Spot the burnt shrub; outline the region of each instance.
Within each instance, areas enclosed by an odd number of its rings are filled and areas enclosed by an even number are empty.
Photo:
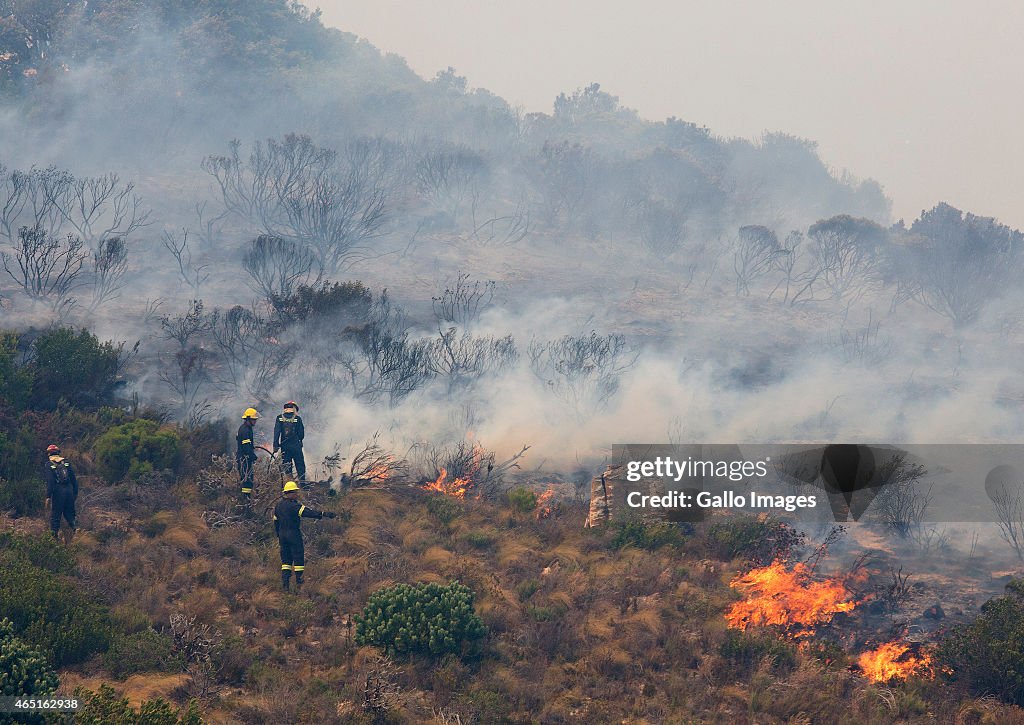
[[[148,472],[177,469],[181,456],[181,438],[177,431],[167,426],[161,427],[156,421],[141,419],[113,427],[97,439],[93,447],[98,469],[105,479],[111,482],[119,481],[126,476],[137,477]]]
[[[936,662],[955,680],[961,682],[973,693],[979,696],[992,694],[1009,703],[1024,705],[1024,670],[1019,663],[1024,662],[1024,580],[1016,580],[1007,585],[1007,595],[989,600],[982,606],[980,615],[973,622],[955,627],[942,642],[936,653]]]
[[[455,581],[444,586],[434,583],[413,585],[399,584],[381,589],[370,596],[362,615],[356,617],[356,642],[360,645],[376,645],[392,653],[421,653],[436,657],[449,653],[460,655],[471,654],[488,631],[473,609],[474,594],[469,588]]]

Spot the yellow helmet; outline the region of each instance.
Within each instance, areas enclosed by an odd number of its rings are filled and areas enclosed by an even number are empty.
[[[255,409],[250,407],[245,410],[243,414],[242,419],[258,419],[259,417],[258,413]]]
[[[301,490],[300,489],[296,482],[293,481],[289,481],[283,485],[282,493],[284,493]]]

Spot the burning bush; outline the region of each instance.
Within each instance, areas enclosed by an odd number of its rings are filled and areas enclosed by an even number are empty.
[[[1024,658],[1024,581],[1016,580],[1007,585],[1007,595],[989,600],[982,607],[982,613],[974,622],[955,628],[940,645],[935,658],[943,670],[951,673],[953,679],[963,682],[969,690],[978,695],[993,694],[1007,702],[1024,705],[1024,672],[1019,665]]]
[[[931,666],[931,658],[928,654],[917,652],[908,644],[897,642],[889,642],[883,644],[874,650],[860,654],[857,660],[858,665],[865,676],[872,681],[884,683],[894,680],[904,680],[914,674],[930,672]]]
[[[777,561],[768,566],[753,570],[732,580],[731,586],[743,594],[745,599],[734,604],[725,615],[728,626],[746,631],[749,627],[775,626],[791,637],[805,637],[814,633],[816,626],[827,623],[838,613],[851,611],[856,605],[842,580],[834,579],[814,581],[806,564],[798,564],[788,570],[783,562]]]
[[[486,635],[487,628],[473,610],[474,594],[469,588],[456,581],[445,586],[434,583],[414,585],[400,584],[379,590],[370,596],[362,615],[356,617],[356,643],[362,645],[373,644],[395,653],[416,652],[437,656],[448,653],[465,654]]]

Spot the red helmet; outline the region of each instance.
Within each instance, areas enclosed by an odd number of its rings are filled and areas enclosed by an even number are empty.
[[[296,402],[292,401],[289,401],[284,404],[283,408],[285,409],[292,408],[296,410],[296,412],[299,408],[299,407]]]
[[[60,449],[57,445],[51,444],[46,449],[47,454],[60,453]]]

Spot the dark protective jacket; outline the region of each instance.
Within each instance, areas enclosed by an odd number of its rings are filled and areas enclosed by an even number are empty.
[[[256,460],[256,455],[254,439],[254,432],[255,426],[251,426],[244,421],[239,428],[236,437],[237,446],[236,453],[236,459],[245,459]]]
[[[290,416],[283,414],[278,416],[275,424],[273,445],[275,450],[280,448],[287,449],[294,449],[302,447],[304,436],[304,426],[301,417],[297,414]]]
[[[323,518],[323,512],[308,507],[293,499],[282,498],[275,507],[273,516],[275,531],[278,538],[301,539],[301,517],[319,519]]]
[[[76,498],[78,494],[78,483],[73,468],[63,457],[55,456],[48,459],[44,467],[44,479],[46,483],[46,497],[53,500],[59,487],[62,492],[71,491],[72,497]]]

